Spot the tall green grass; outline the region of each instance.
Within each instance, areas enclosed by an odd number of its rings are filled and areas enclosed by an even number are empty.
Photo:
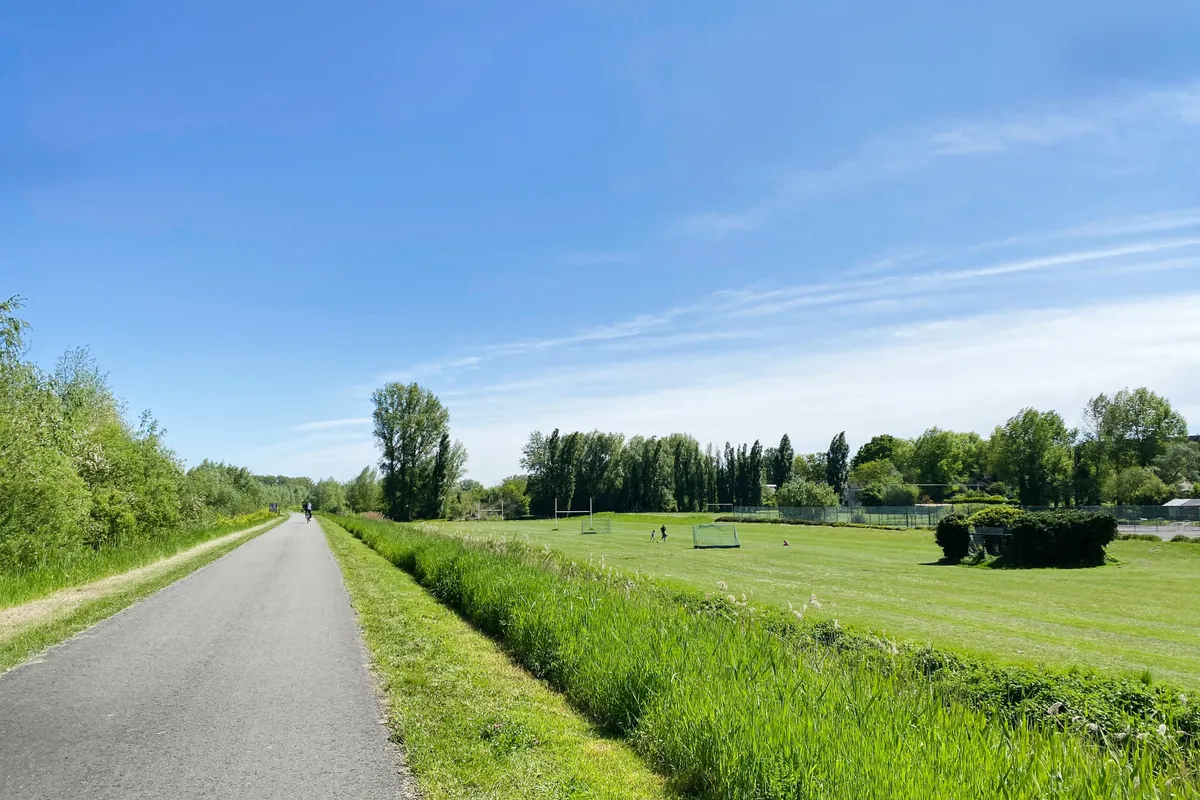
[[[1197,786],[1183,761],[1149,742],[1127,741],[1119,753],[1076,736],[989,719],[985,711],[948,700],[925,682],[867,661],[843,659],[835,650],[804,649],[748,614],[729,614],[720,603],[707,610],[665,600],[661,593],[643,591],[634,579],[611,570],[596,570],[500,543],[472,543],[445,537],[428,528],[341,518],[341,524],[483,630],[499,639],[523,665],[564,692],[573,704],[608,730],[624,736],[681,790],[702,798],[1096,798],[1197,797]]]
[[[102,548],[98,550],[80,549],[65,550],[39,567],[14,568],[0,573],[0,608],[10,607],[42,597],[64,588],[77,586],[134,569],[174,555],[211,539],[267,522],[274,518],[267,510],[244,515],[220,518],[214,523],[176,533],[139,540],[126,546]]]

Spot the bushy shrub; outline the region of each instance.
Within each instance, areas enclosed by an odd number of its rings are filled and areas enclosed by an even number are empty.
[[[1013,521],[1024,513],[1021,509],[1009,506],[994,506],[977,511],[968,518],[971,525],[982,527],[1007,528]]]
[[[816,483],[800,479],[792,479],[777,490],[778,507],[828,507],[841,505],[837,494],[831,487],[824,483]]]
[[[916,503],[919,493],[918,487],[910,484],[892,483],[894,484],[870,484],[862,488],[857,495],[858,502],[867,507],[890,506],[911,506]]]
[[[993,484],[992,486],[1000,487],[1000,491],[993,491],[990,485],[987,491],[959,486],[949,490],[944,497],[944,502],[956,504],[1004,504],[1013,502],[1005,493],[1006,487],[1002,484]]]
[[[1106,547],[1117,535],[1117,521],[1111,514],[1076,511],[1027,512],[1012,521],[1008,527],[1011,538],[1009,543],[1011,556],[1015,561],[1032,566],[1071,566],[1103,563]]]
[[[969,548],[971,528],[968,516],[961,514],[951,514],[941,519],[938,523],[935,533],[935,541],[942,550],[946,561],[957,562],[961,560],[967,555]]]

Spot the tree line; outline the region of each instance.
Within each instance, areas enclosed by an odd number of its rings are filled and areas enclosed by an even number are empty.
[[[1098,395],[1087,402],[1081,429],[1070,429],[1058,412],[1024,408],[985,438],[974,432],[959,432],[933,427],[911,440],[882,433],[869,439],[852,457],[844,432],[834,435],[826,452],[796,454],[786,433],[775,447],[765,447],[759,442],[702,447],[692,435],[676,434],[660,438],[599,432],[532,432],[522,452],[530,510],[535,515],[588,508],[589,500],[596,511],[700,511],[714,504],[816,506],[853,502],[868,505],[910,505],[920,502],[1017,502],[1031,506],[1126,504],[1159,504],[1173,496],[1195,494],[1200,488],[1200,444],[1187,438],[1187,422],[1166,399],[1145,388]]]
[[[328,478],[314,486],[319,507],[356,511],[382,511],[397,519],[470,516],[484,510],[502,512],[508,517],[586,510],[625,512],[700,511],[715,506],[829,506],[843,503],[904,506],[924,502],[1018,503],[1029,506],[1094,506],[1108,503],[1158,504],[1175,495],[1200,494],[1200,444],[1188,439],[1186,419],[1165,398],[1143,387],[1092,397],[1083,410],[1081,428],[1069,428],[1058,412],[1024,408],[987,436],[932,427],[912,439],[877,434],[852,453],[844,432],[834,435],[824,452],[796,453],[787,434],[771,447],[761,441],[713,446],[684,433],[650,437],[598,431],[532,431],[521,452],[521,473],[490,487],[462,478],[467,452],[449,436],[449,412],[432,393],[418,385],[392,383],[374,393],[375,434],[381,453],[378,472],[369,467],[346,484]]]
[[[25,359],[28,324],[16,315],[23,305],[18,297],[0,303],[0,570],[29,569],[81,552],[112,548],[170,536],[214,522],[220,516],[233,516],[264,509],[270,501],[292,506],[307,494],[306,479],[254,476],[247,469],[207,460],[189,470],[164,441],[164,432],[148,411],[133,421],[91,354],[84,347],[67,351],[50,372]]]

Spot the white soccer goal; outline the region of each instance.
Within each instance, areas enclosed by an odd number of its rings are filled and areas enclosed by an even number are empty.
[[[596,533],[612,533],[612,524],[611,519],[605,518],[597,519],[590,516],[581,519],[581,533],[587,534]]]
[[[739,548],[740,544],[735,523],[709,523],[709,524],[692,525],[694,548],[698,549],[713,548]]]

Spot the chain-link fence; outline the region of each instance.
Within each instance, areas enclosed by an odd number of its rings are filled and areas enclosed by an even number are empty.
[[[934,527],[941,518],[953,513],[971,514],[982,509],[992,507],[986,504],[940,504],[914,506],[798,507],[734,506],[732,515],[765,519],[796,520],[820,524],[851,523],[903,527]],[[1200,507],[1123,506],[1079,506],[1076,510],[1104,512],[1114,515],[1122,532],[1142,532],[1159,534],[1175,532],[1187,535],[1200,535]],[[1053,507],[1024,507],[1030,511],[1060,510]]]

